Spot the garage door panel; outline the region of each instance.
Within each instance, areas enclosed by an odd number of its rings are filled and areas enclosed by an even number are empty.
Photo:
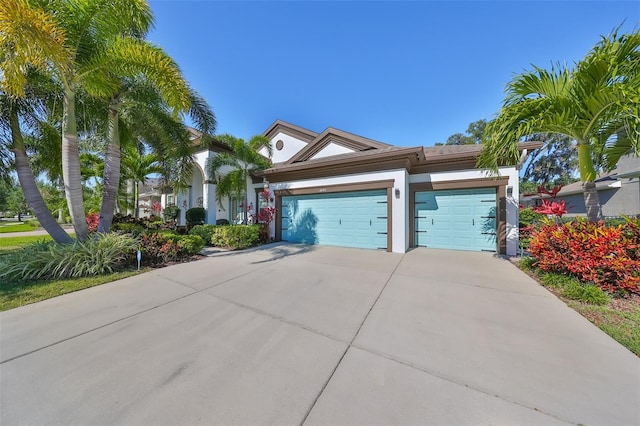
[[[295,196],[286,196],[282,198],[283,213],[282,224],[282,239],[287,241],[365,248],[387,248],[387,219],[386,190],[377,190],[324,194],[314,194]],[[296,212],[295,205],[300,212],[301,205],[305,208],[308,216],[313,218],[305,229],[305,224],[300,222],[300,214]]]
[[[481,188],[477,189],[415,192],[415,245],[421,246],[467,250],[496,250],[496,188]]]

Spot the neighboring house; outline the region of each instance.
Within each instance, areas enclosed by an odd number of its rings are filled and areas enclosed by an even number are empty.
[[[498,176],[490,177],[474,165],[482,147],[478,145],[423,147],[397,147],[329,127],[318,133],[278,120],[263,133],[271,141],[273,149],[273,167],[258,174],[253,180],[254,193],[249,200],[252,209],[263,207],[257,194],[268,186],[271,196],[270,202],[278,211],[270,232],[277,240],[376,249],[402,253],[415,246],[496,252],[511,255],[516,255],[518,243],[518,223],[519,175],[517,165],[501,167]],[[211,145],[195,154],[196,166],[192,184],[188,191],[182,194],[163,196],[163,206],[172,201],[181,208],[180,223],[184,223],[184,210],[199,205],[199,199],[207,210],[207,223],[214,223],[218,219],[234,220],[240,212],[238,200],[225,199],[216,205],[214,179],[204,173],[206,161],[225,147]],[[527,142],[518,145],[522,153],[541,147],[539,142]]]
[[[139,188],[138,203],[138,217],[148,217],[154,213],[153,208],[155,202],[160,203],[163,187],[161,178],[147,178],[144,183],[138,183]]]
[[[640,215],[640,157],[628,155],[621,158],[614,170],[608,173],[601,175],[595,180],[604,217],[635,216]],[[559,191],[556,197],[557,201],[564,200],[567,207],[567,216],[586,216],[582,182],[576,182],[565,186]],[[522,198],[524,206],[533,206],[540,201],[540,196],[536,194],[530,194]]]

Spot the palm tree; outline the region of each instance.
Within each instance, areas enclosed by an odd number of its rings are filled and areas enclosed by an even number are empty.
[[[19,181],[27,202],[43,228],[49,233],[56,242],[63,243],[71,243],[73,240],[57,222],[49,210],[36,184],[35,177],[29,163],[23,136],[20,127],[17,102],[10,102],[9,121],[9,125],[11,130],[12,150],[15,156],[15,161],[16,169]]]
[[[10,96],[0,91],[0,128],[5,135],[10,135],[10,139],[0,139],[1,152],[12,152],[19,182],[27,202],[42,226],[52,237],[56,241],[60,243],[68,243],[74,241],[57,222],[49,210],[37,186],[33,168],[34,164],[30,159],[28,154],[29,148],[22,131],[29,132],[28,137],[33,142],[43,151],[50,151],[50,147],[55,144],[54,138],[59,137],[59,132],[48,123],[49,106],[60,99],[54,83],[32,69],[28,73],[27,83],[22,88],[23,97]],[[13,168],[9,167],[3,172],[7,172]],[[51,163],[56,164],[55,159]]]
[[[10,164],[6,147],[13,152],[19,181],[26,199],[41,224],[57,242],[66,243],[73,241],[55,220],[48,209],[36,185],[35,178],[30,166],[20,122],[20,115],[29,125],[38,124],[37,115],[43,104],[38,101],[31,103],[25,100],[28,77],[36,71],[47,72],[51,65],[63,67],[69,62],[68,53],[64,47],[65,33],[43,9],[33,7],[25,1],[17,0],[6,0],[0,3],[0,68],[4,77],[0,81],[2,89],[2,123],[10,130],[11,142],[3,141],[2,158],[3,167]],[[10,168],[3,168],[2,177],[6,177],[6,173]]]
[[[478,166],[495,171],[500,164],[517,162],[519,157],[517,143],[525,136],[540,132],[548,132],[566,135],[575,140],[578,153],[580,177],[583,184],[586,210],[589,221],[597,221],[602,217],[600,203],[595,183],[597,172],[595,165],[604,156],[610,168],[614,167],[620,157],[633,150],[637,153],[640,149],[638,127],[640,67],[640,32],[618,36],[616,31],[604,38],[572,69],[562,65],[553,66],[550,71],[536,67],[531,71],[516,76],[507,86],[505,100],[497,118],[486,127],[484,149],[478,161]]]
[[[109,165],[105,170],[105,190],[98,229],[99,232],[107,232],[111,224],[117,193],[120,177],[116,172],[120,169],[119,160],[128,169],[130,177],[137,182],[144,182],[144,177],[152,172],[167,175],[165,166],[169,164],[184,164],[189,173],[183,172],[176,178],[164,177],[167,182],[175,181],[176,186],[187,187],[193,162],[193,144],[186,126],[176,118],[176,111],[167,101],[172,95],[164,95],[160,83],[139,76],[135,79],[125,79],[118,95],[112,97],[109,119],[109,133],[106,159],[105,163]],[[215,116],[206,101],[195,91],[179,80],[174,86],[176,90],[187,89],[189,100],[189,117],[203,133],[203,139],[215,131],[216,122]],[[132,164],[133,158],[143,162],[148,160],[150,164]],[[140,157],[140,152],[147,150],[151,152],[145,157]],[[153,79],[159,80],[161,73],[157,72]],[[165,63],[171,63],[167,57]],[[141,175],[146,167],[147,172]]]
[[[139,217],[138,207],[139,191],[140,185],[145,183],[149,174],[161,173],[162,169],[158,160],[158,156],[154,153],[143,153],[136,147],[130,145],[123,149],[122,172],[122,178],[125,180],[131,180],[134,184],[134,217]]]
[[[152,24],[151,9],[145,0],[79,0],[71,2],[52,2],[48,0],[4,0],[0,9],[0,28],[5,85],[19,95],[26,80],[22,70],[28,65],[45,69],[55,75],[63,87],[62,170],[67,202],[77,238],[83,241],[89,235],[85,218],[80,168],[76,113],[76,95],[81,88],[94,97],[106,98],[117,91],[119,81],[111,73],[127,67],[136,72],[136,57],[127,62],[105,60],[105,57],[118,58],[121,52],[131,53],[134,49],[125,49],[147,32]],[[188,108],[186,99],[183,107]]]
[[[16,31],[7,33],[13,38],[7,38],[6,45],[19,46],[27,53],[30,46],[35,45],[43,54],[31,60],[35,65],[40,65],[40,61],[51,66],[51,70],[63,87],[64,111],[62,127],[62,166],[67,202],[77,236],[81,240],[86,238],[88,231],[84,216],[79,155],[76,109],[76,98],[80,90],[98,98],[109,99],[109,106],[105,113],[108,117],[108,142],[105,155],[104,196],[99,230],[104,231],[109,229],[114,208],[118,185],[120,160],[119,119],[121,97],[126,89],[126,78],[143,75],[154,84],[163,97],[164,103],[172,108],[175,114],[193,111],[192,98],[193,93],[186,84],[176,64],[159,48],[143,40],[153,21],[151,10],[146,0],[79,0],[72,2],[51,2],[47,0],[8,0],[13,7],[7,9],[22,21],[32,22],[34,29],[47,28],[40,21],[51,22],[56,43],[41,43],[42,36],[34,31],[25,35]],[[12,78],[14,87],[20,85],[19,72],[7,75]],[[45,50],[50,44],[60,48],[62,53],[58,55],[53,49]],[[20,62],[14,60],[17,64],[13,69],[19,70]],[[49,62],[41,60],[49,54]],[[18,44],[23,38],[27,39],[26,43]]]
[[[253,172],[268,168],[272,162],[258,152],[262,149],[266,149],[269,159],[272,155],[272,148],[269,139],[261,135],[254,136],[248,142],[228,134],[224,134],[216,138],[231,148],[232,153],[219,153],[208,162],[207,167],[209,176],[217,176],[216,183],[216,197],[219,203],[224,196],[243,194],[243,224],[248,222],[247,200],[248,188],[248,180]],[[220,175],[219,173],[224,166],[232,169],[228,173]]]

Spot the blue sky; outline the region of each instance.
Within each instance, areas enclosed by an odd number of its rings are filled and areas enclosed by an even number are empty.
[[[516,74],[531,68],[531,63],[546,68],[554,62],[573,63],[583,57],[600,38],[622,23],[624,32],[640,28],[640,3],[636,0],[568,1],[211,1],[150,0],[157,23],[149,38],[164,48],[178,63],[192,86],[204,96],[213,108],[218,120],[218,133],[228,133],[245,138],[261,133],[278,118],[318,132],[330,126],[384,142],[401,146],[431,145],[467,128],[468,124],[479,119],[490,119],[499,111],[505,85]]]

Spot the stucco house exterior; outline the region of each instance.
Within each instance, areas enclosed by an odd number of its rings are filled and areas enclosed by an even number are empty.
[[[393,146],[330,127],[319,133],[279,120],[264,132],[273,147],[272,167],[255,175],[251,182],[254,192],[249,193],[249,203],[253,211],[266,205],[257,194],[267,187],[271,196],[268,202],[278,211],[270,232],[276,240],[385,250],[390,252],[403,253],[415,246],[496,252],[501,254],[516,255],[518,243],[518,223],[519,177],[518,165],[500,167],[498,176],[489,176],[474,166],[482,147],[477,145],[424,147],[407,147]],[[191,187],[183,194],[163,194],[163,206],[174,203],[181,208],[180,221],[184,223],[184,213],[189,207],[203,206],[207,209],[206,222],[214,224],[219,218],[234,221],[239,212],[238,200],[223,199],[218,203],[215,198],[215,179],[205,173],[207,160],[226,148],[212,145],[195,153],[196,165]],[[525,142],[518,145],[525,158],[527,151],[541,147],[538,142]]]
[[[602,208],[602,213],[604,217],[636,216],[640,215],[640,157],[633,155],[627,155],[620,159],[615,169],[598,177],[595,182]],[[556,201],[565,200],[568,217],[581,216],[586,216],[582,182],[575,182],[561,188],[556,197]],[[542,197],[538,194],[529,194],[521,198],[524,206],[535,206]]]

